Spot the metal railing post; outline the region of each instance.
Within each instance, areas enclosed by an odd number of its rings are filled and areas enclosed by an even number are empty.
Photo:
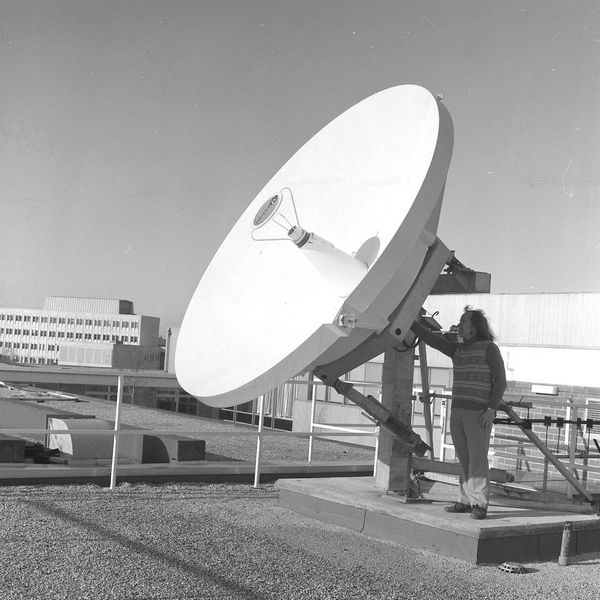
[[[568,452],[569,458],[569,470],[572,475],[578,479],[577,472],[575,465],[575,461],[577,445],[577,425],[572,422],[569,426]],[[578,411],[577,407],[568,406],[567,409],[567,420],[573,421],[577,421]],[[567,486],[567,496],[570,500],[573,496],[573,490],[572,486]]]
[[[441,430],[439,450],[438,456],[442,462],[446,460],[446,452],[447,446],[446,439],[448,431],[448,403],[447,399],[443,398],[440,401],[440,420]]]
[[[117,465],[119,446],[120,419],[120,415],[122,403],[123,391],[123,381],[122,376],[118,375],[118,385],[116,409],[114,426],[113,449],[111,468],[110,489],[114,489],[116,485]]]
[[[373,472],[373,477],[377,476],[378,455],[379,449],[379,439],[380,429],[378,426],[375,431],[375,448]]]
[[[314,428],[316,412],[316,397],[315,390],[313,389],[311,405],[311,409],[310,428],[309,430],[311,434],[315,433],[314,432]],[[313,442],[314,436],[312,435],[309,437],[308,459],[308,463],[311,463],[312,459],[313,446]]]
[[[261,456],[262,434],[264,415],[264,394],[259,397],[259,420],[257,436],[256,456],[255,467],[254,488],[258,487],[260,480],[260,460]]]

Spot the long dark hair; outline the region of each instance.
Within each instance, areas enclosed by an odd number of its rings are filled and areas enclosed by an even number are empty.
[[[476,332],[475,337],[481,341],[485,340],[492,341],[496,338],[482,309],[474,309],[469,306],[464,306],[464,312],[469,314],[471,323]]]

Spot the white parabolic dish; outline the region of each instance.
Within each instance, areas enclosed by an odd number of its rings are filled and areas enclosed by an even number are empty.
[[[403,85],[384,90],[351,107],[316,134],[272,178],[251,203],[228,234],[203,275],[186,312],[177,343],[175,365],[180,386],[206,404],[217,407],[231,406],[251,400],[327,359],[335,358],[388,324],[387,318],[401,301],[416,278],[428,246],[434,241],[443,191],[453,145],[453,129],[449,113],[428,90],[415,85]],[[291,241],[257,241],[251,237],[253,221],[263,203],[286,187],[291,189],[302,227],[331,242],[338,249],[352,256],[369,238],[379,238],[379,254],[352,290],[343,289],[335,260],[329,274],[320,269]],[[360,326],[354,330],[336,325],[339,312],[356,314]]]

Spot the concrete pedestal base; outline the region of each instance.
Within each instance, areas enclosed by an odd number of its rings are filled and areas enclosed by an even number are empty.
[[[600,551],[600,520],[599,516],[490,505],[487,518],[480,521],[471,519],[469,514],[452,514],[444,511],[444,507],[455,500],[451,496],[445,501],[420,501],[408,503],[375,487],[375,479],[368,477],[356,477],[317,479],[282,479],[275,484],[279,492],[279,505],[304,515],[361,532],[369,536],[477,564],[547,560],[556,560],[560,553],[564,523],[568,521],[573,524],[572,555],[582,554]]]

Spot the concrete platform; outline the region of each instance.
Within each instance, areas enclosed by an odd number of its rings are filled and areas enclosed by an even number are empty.
[[[469,514],[452,514],[444,511],[444,507],[455,500],[451,494],[447,499],[406,503],[396,496],[386,494],[375,486],[373,477],[339,477],[319,479],[283,479],[276,482],[280,506],[325,522],[339,525],[378,538],[477,564],[498,564],[509,561],[521,562],[557,559],[560,553],[564,523],[568,521],[573,524],[571,556],[600,551],[600,516],[490,504],[486,520],[472,520]]]

